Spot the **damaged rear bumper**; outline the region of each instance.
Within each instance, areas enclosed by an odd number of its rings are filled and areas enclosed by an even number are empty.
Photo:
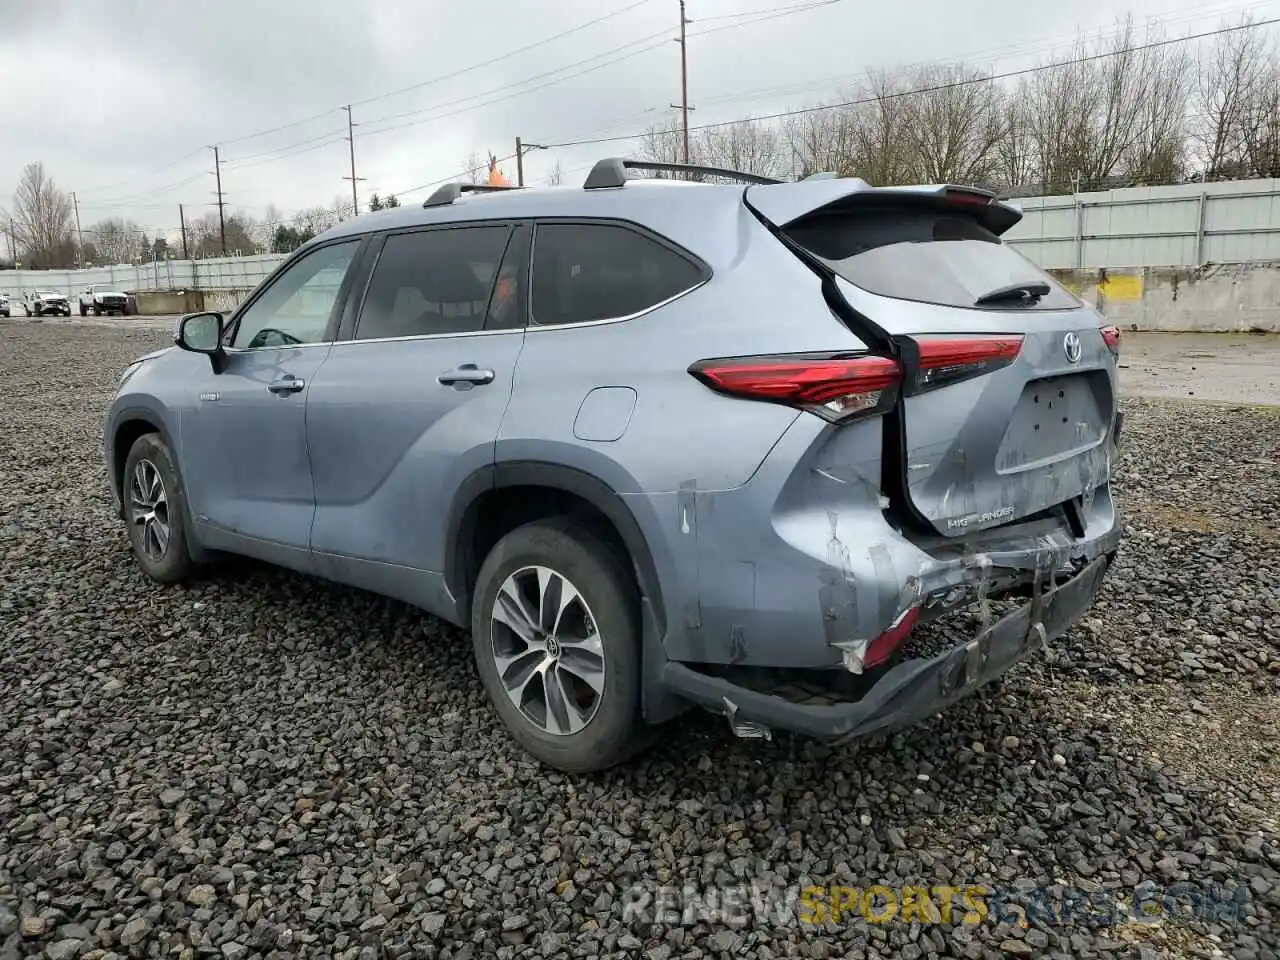
[[[713,712],[727,715],[737,731],[759,736],[774,728],[820,738],[852,738],[899,729],[930,716],[1005,673],[1011,667],[1067,630],[1090,607],[1112,558],[1106,555],[1092,561],[1072,578],[1046,591],[1019,609],[987,627],[973,639],[930,659],[913,659],[891,667],[859,701],[838,703],[799,703],[774,694],[759,692],[675,662],[665,664],[663,680],[669,690]]]

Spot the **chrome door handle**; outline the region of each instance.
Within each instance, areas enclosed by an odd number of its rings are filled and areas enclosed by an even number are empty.
[[[300,392],[305,388],[305,380],[298,378],[291,375],[285,375],[269,384],[268,390],[274,394],[281,395],[286,395]]]
[[[492,369],[479,369],[474,363],[466,363],[461,365],[453,370],[442,373],[437,378],[439,383],[443,385],[456,385],[460,387],[467,385],[482,385],[490,383],[494,380],[496,375]]]

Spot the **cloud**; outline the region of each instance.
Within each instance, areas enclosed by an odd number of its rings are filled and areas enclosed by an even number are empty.
[[[212,144],[220,143],[227,203],[257,214],[269,203],[287,212],[349,194],[345,104],[353,103],[361,196],[398,191],[455,173],[469,152],[510,154],[517,135],[536,143],[637,131],[671,116],[680,95],[676,0],[569,0],[553,5],[475,0],[467,4],[429,4],[416,0],[256,0],[192,0],[163,4],[126,0],[8,0],[0,17],[0,91],[4,89],[0,197],[7,198],[25,163],[40,159],[61,187],[78,192],[83,220],[126,215],[153,229],[176,229],[179,202],[197,217],[213,203]],[[985,66],[1026,65],[1056,42],[1061,50],[1078,26],[1103,27],[1119,12],[1104,0],[1085,0],[1068,8],[1051,0],[994,0],[982,9],[935,0],[870,8],[851,0],[753,23],[742,12],[805,4],[803,0],[689,0],[689,90],[697,124],[799,106],[834,92],[868,68],[964,57]],[[617,143],[529,154],[525,169],[530,181],[546,175],[558,160],[570,181],[599,156],[632,151],[635,144]],[[617,16],[514,56],[502,55],[618,10]],[[497,56],[490,66],[427,83]],[[1137,14],[1160,13],[1151,0]]]

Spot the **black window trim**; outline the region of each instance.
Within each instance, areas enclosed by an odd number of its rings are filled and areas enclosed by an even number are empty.
[[[694,292],[712,279],[713,271],[707,263],[695,254],[661,234],[637,222],[625,218],[567,216],[563,217],[534,217],[533,235],[530,240],[528,267],[529,275],[526,329],[530,333],[572,329],[626,322],[644,316]],[[698,279],[687,288],[642,310],[626,315],[568,323],[540,325],[536,321],[533,309],[533,276],[536,269],[537,228],[544,225],[612,226],[628,230],[654,242],[683,259],[698,271]]]
[[[396,236],[454,229],[506,227],[508,233],[489,294],[491,302],[494,285],[523,221],[510,218],[455,221],[439,223],[417,224],[379,232],[370,236],[370,248],[367,267],[361,280],[360,289],[351,296],[352,309],[349,316],[345,316],[335,339],[335,346],[344,345],[388,343],[448,339],[518,333],[523,334],[525,326],[491,330],[482,328],[474,331],[454,332],[360,339],[357,335],[371,283],[387,239]],[[485,324],[489,320],[486,307]]]
[[[255,354],[265,350],[302,349],[331,345],[337,336],[340,320],[351,297],[351,290],[366,266],[365,259],[372,236],[356,234],[338,237],[312,245],[305,245],[299,248],[264,279],[245,301],[238,305],[226,325],[223,337],[224,350],[230,354]],[[321,339],[313,342],[248,348],[231,345],[238,333],[243,316],[274,287],[287,272],[304,259],[324,249],[355,242],[356,249],[340,287]]]

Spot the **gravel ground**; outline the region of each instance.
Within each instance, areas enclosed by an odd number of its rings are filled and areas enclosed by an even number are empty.
[[[1280,410],[1131,400],[1120,483],[1129,540],[1093,613],[1046,657],[1021,666],[994,689],[892,739],[836,748],[783,737],[771,743],[734,741],[720,719],[691,714],[634,766],[589,779],[543,772],[507,739],[485,703],[461,632],[393,602],[245,563],[184,589],[145,584],[112,517],[99,454],[100,417],[123,364],[164,341],[164,330],[0,321],[0,945],[0,958],[328,956],[345,957],[741,957],[1276,956],[1280,907],[1280,697]],[[901,914],[880,924],[847,913],[818,925],[797,923],[796,905],[740,904],[736,914],[655,910],[636,894],[690,885],[710,908],[712,885],[795,891],[796,885],[890,887]],[[1122,903],[1144,882],[1236,897],[1235,915],[1180,911],[1138,921]],[[901,886],[985,887],[987,916],[966,924],[967,905],[905,921]]]

